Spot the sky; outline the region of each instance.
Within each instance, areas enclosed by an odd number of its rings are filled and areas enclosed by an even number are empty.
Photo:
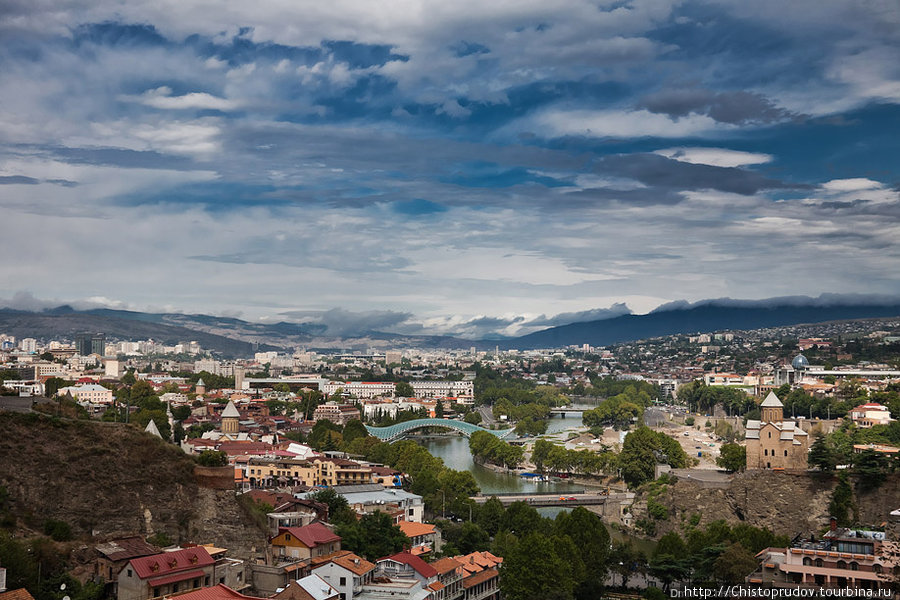
[[[364,329],[461,335],[518,334],[557,324],[631,312],[644,313],[671,301],[854,293],[900,295],[900,5],[894,0],[617,1],[539,0],[211,2],[207,0],[7,0],[0,4],[0,218],[3,240],[0,297],[19,307],[71,304],[237,316],[249,320],[319,321]]]

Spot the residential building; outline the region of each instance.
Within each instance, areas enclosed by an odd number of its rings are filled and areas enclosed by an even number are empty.
[[[327,402],[318,406],[313,413],[313,421],[327,420],[339,425],[344,425],[351,420],[360,420],[360,410],[351,404],[341,404],[334,402]]]
[[[131,559],[158,554],[159,549],[149,544],[139,535],[111,540],[95,546],[97,555],[94,562],[94,568],[90,579],[96,583],[105,582],[105,591],[109,597],[116,597],[118,593],[117,588],[119,574],[122,569]]]
[[[377,574],[390,578],[414,579],[420,581],[424,587],[438,580],[438,574],[434,567],[410,552],[403,551],[376,561]]]
[[[351,382],[353,381],[341,382],[329,381],[329,382],[321,384],[320,389],[326,396],[330,396],[340,390],[345,395],[351,395],[359,399],[369,399],[377,397],[391,397],[395,395],[395,386],[394,382]]]
[[[812,535],[797,539],[789,548],[766,548],[756,555],[760,560],[760,567],[747,578],[747,582],[782,588],[802,587],[825,588],[890,589],[894,570],[900,567],[900,546],[896,542],[887,540],[884,532],[855,529],[838,528],[833,519],[831,529],[819,539]]]
[[[339,591],[341,600],[352,600],[362,589],[363,585],[372,581],[375,573],[375,565],[348,551],[341,551],[312,559],[312,572],[320,577]]]
[[[341,538],[330,529],[321,523],[317,522],[301,527],[294,527],[280,528],[279,533],[269,541],[273,555],[281,559],[309,559],[333,553],[340,550]]]
[[[783,416],[783,405],[774,392],[770,392],[760,406],[761,414],[760,420],[748,420],[746,426],[746,453],[747,469],[806,470],[809,445],[809,436],[792,420],[785,420]]]
[[[267,488],[278,486],[291,486],[300,485],[313,486],[318,484],[319,467],[306,460],[287,458],[276,459],[265,457],[251,457],[243,465],[245,477],[252,489]]]
[[[196,547],[131,559],[119,573],[117,578],[118,600],[148,600],[212,585],[215,574],[215,561],[204,547]]]
[[[850,417],[857,426],[863,428],[869,428],[878,425],[888,425],[893,420],[890,416],[890,411],[888,407],[877,403],[867,403],[853,408],[850,412]]]
[[[469,398],[474,397],[474,381],[411,381],[410,384],[413,389],[416,398],[431,398],[460,397]]]
[[[411,545],[409,551],[415,555],[419,555],[441,551],[441,535],[434,525],[403,520],[398,523],[399,529],[410,539]]]
[[[499,584],[499,568],[502,563],[503,559],[485,551],[486,552],[474,552],[468,555],[453,557],[461,566],[463,573],[462,587],[464,592],[463,600],[499,600],[500,595]]]
[[[460,600],[464,595],[464,589],[462,585],[464,572],[461,563],[452,557],[445,557],[430,564],[438,572],[438,582],[443,586],[435,595],[435,600]]]
[[[373,483],[373,477],[372,468],[354,461],[346,459],[326,457],[317,457],[312,460],[318,469],[315,485],[325,485],[330,487],[339,486],[351,486]]]
[[[112,390],[97,384],[80,384],[75,386],[69,386],[58,390],[58,395],[70,394],[77,402],[87,404],[111,404],[114,398]]]
[[[272,597],[273,600],[339,600],[341,596],[340,592],[323,579],[317,575],[313,574],[300,579],[289,582],[287,586]]]
[[[377,484],[338,486],[333,488],[346,499],[351,508],[360,513],[365,513],[378,511],[390,513],[392,508],[401,512],[401,516],[398,520],[422,522],[423,518],[424,506],[422,496],[416,495],[399,488],[387,489]],[[310,493],[296,494],[300,498],[306,498]]]

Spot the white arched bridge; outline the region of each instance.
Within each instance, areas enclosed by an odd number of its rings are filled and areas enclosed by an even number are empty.
[[[384,427],[377,427],[366,425],[368,432],[382,441],[390,442],[398,440],[414,430],[429,427],[442,427],[459,431],[469,438],[475,431],[485,431],[503,439],[514,430],[513,429],[497,430],[491,430],[465,422],[447,419],[428,418],[426,419],[416,419]]]

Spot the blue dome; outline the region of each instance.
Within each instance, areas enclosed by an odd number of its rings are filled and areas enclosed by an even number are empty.
[[[807,358],[802,354],[798,354],[792,361],[791,365],[795,369],[805,369],[809,367],[809,362]]]

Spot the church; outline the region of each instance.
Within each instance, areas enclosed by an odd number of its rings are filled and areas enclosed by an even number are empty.
[[[809,436],[792,420],[783,418],[783,405],[774,392],[770,392],[760,406],[761,414],[760,420],[748,420],[746,426],[746,466],[748,470],[758,469],[807,470],[807,456],[809,448]]]

